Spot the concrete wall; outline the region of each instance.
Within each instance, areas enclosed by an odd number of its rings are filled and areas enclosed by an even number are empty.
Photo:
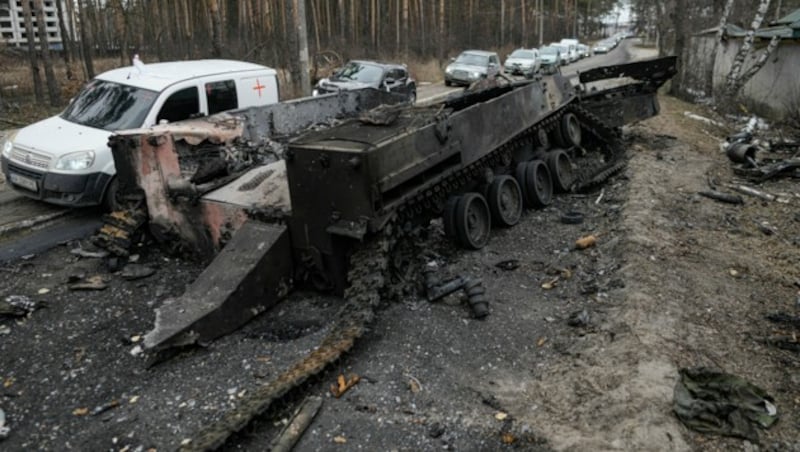
[[[760,115],[773,119],[778,120],[789,114],[800,111],[800,48],[800,42],[790,39],[786,39],[781,41],[767,62],[753,78],[743,86],[741,93],[746,106],[752,111]],[[726,76],[729,72],[736,54],[742,43],[742,39],[731,39],[720,44],[714,68],[714,90],[717,94],[724,89]],[[744,72],[756,61],[758,55],[767,45],[767,40],[757,43],[756,51],[745,61]]]
[[[741,90],[744,105],[752,112],[774,120],[780,120],[790,114],[800,112],[800,41],[791,39],[783,39],[767,62]],[[686,86],[690,89],[692,94],[709,94],[704,92],[704,72],[713,64],[713,91],[717,97],[722,93],[735,56],[743,42],[741,38],[730,38],[720,43],[715,58],[711,55],[715,35],[700,35],[691,37],[687,61],[684,67],[686,78]],[[753,65],[760,53],[768,44],[768,40],[761,40],[755,43],[754,50],[745,62],[743,72]]]

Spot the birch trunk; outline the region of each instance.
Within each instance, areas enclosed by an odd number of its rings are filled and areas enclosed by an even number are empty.
[[[711,53],[711,64],[706,68],[704,84],[704,90],[708,96],[713,97],[713,79],[716,56],[719,49],[719,45],[723,38],[727,24],[728,18],[731,12],[735,0],[726,0],[726,1],[718,27]]]
[[[750,54],[752,49],[755,36],[755,31],[760,27],[769,6],[771,0],[760,0],[758,8],[750,27],[746,34],[741,47],[735,57],[731,69],[726,78],[726,88],[725,90],[727,97],[731,98],[736,96],[743,83],[741,81],[742,72],[745,60]]]

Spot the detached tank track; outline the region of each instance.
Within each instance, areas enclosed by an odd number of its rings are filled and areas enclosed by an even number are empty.
[[[259,387],[236,408],[228,412],[220,419],[198,432],[188,443],[181,445],[180,451],[198,451],[213,450],[223,445],[229,436],[245,427],[252,419],[265,411],[276,401],[311,377],[317,374],[352,348],[356,340],[364,334],[367,326],[374,317],[374,313],[381,300],[380,292],[384,288],[389,261],[389,252],[393,244],[393,240],[389,232],[372,238],[361,246],[351,255],[348,276],[349,286],[344,293],[345,303],[338,312],[330,330],[317,348],[307,355],[296,361],[287,369],[270,382]]]
[[[394,218],[373,238],[364,243],[351,255],[348,276],[349,287],[344,292],[345,303],[338,312],[329,332],[315,350],[298,360],[275,379],[259,387],[236,408],[228,412],[219,420],[204,428],[180,447],[180,451],[198,451],[213,450],[223,445],[229,436],[243,428],[255,417],[264,412],[274,403],[290,391],[321,371],[352,348],[356,340],[364,334],[367,326],[373,319],[381,298],[380,293],[385,288],[390,259],[389,252],[402,232],[393,232],[403,228],[395,228],[426,213],[437,214],[448,195],[479,178],[485,169],[506,166],[511,162],[513,150],[535,142],[538,130],[542,128],[549,133],[559,126],[564,113],[571,111],[578,115],[582,128],[595,138],[614,147],[621,142],[616,131],[605,125],[602,121],[573,102],[519,134],[507,142],[471,164],[450,174],[396,207],[394,212],[386,212]]]

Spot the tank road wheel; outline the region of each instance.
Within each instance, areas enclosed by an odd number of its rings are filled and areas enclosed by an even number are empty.
[[[495,178],[489,187],[487,200],[490,209],[491,217],[495,225],[509,227],[517,224],[521,217],[523,206],[522,190],[514,177],[504,175]]]
[[[537,141],[540,147],[545,150],[549,148],[550,146],[550,141],[546,131],[542,128],[537,129]]]
[[[574,180],[574,174],[571,160],[567,152],[562,149],[554,149],[547,153],[546,160],[547,166],[551,176],[554,190],[561,192],[565,192],[569,190]]]
[[[574,113],[566,112],[559,121],[559,124],[553,132],[554,141],[561,147],[568,148],[574,146],[579,146],[581,143],[581,131],[580,124],[577,117]]]
[[[455,209],[455,226],[456,234],[463,247],[471,249],[479,249],[486,245],[490,236],[491,226],[491,217],[488,205],[484,197],[476,193],[467,193],[460,198]]]
[[[553,185],[550,173],[546,164],[540,160],[533,160],[527,163],[526,170],[526,175],[527,195],[531,205],[534,207],[544,207],[550,204],[552,200]]]
[[[517,164],[515,170],[514,177],[520,187],[522,194],[522,199],[524,207],[532,207],[532,204],[528,195],[528,185],[526,181],[526,175],[528,162],[521,162]]]
[[[456,244],[460,246],[460,242],[456,233],[455,226],[455,215],[457,204],[461,197],[457,195],[450,196],[445,204],[442,215],[443,224],[445,235]]]

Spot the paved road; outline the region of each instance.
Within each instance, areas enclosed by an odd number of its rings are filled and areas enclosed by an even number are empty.
[[[67,209],[32,200],[20,195],[10,189],[0,173],[0,262],[11,260],[21,256],[40,252],[65,241],[89,236],[100,224],[101,212],[97,209]],[[635,47],[636,41],[631,39],[623,41],[617,48],[606,54],[598,55],[573,63],[562,68],[562,73],[577,81],[577,73],[594,67],[617,64],[632,60],[654,56],[654,51]],[[437,83],[421,83],[418,87],[418,106],[440,101],[450,94],[460,92],[463,88],[446,87],[441,81]],[[1,138],[5,131],[0,131]]]

